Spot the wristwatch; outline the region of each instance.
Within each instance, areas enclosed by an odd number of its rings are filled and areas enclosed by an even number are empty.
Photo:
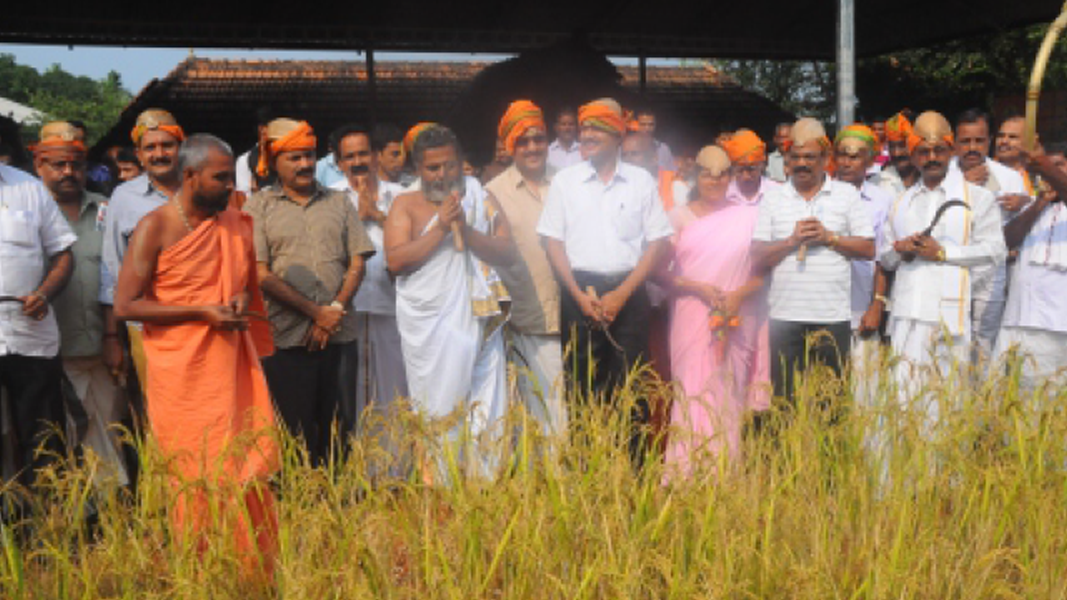
[[[344,311],[344,306],[339,301],[335,300],[328,306],[331,308]]]

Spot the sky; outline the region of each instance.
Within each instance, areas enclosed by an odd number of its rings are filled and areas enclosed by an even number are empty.
[[[83,75],[96,79],[104,78],[111,70],[119,71],[125,88],[136,95],[151,79],[164,77],[190,54],[190,49],[160,48],[132,48],[101,46],[68,46],[11,44],[0,44],[0,54],[13,54],[17,63],[30,66],[42,71],[58,62],[64,70],[75,75]],[[272,50],[244,51],[228,49],[195,49],[196,56],[210,58],[317,60],[364,60],[363,53],[356,51],[290,51]],[[494,61],[505,59],[510,55],[468,54],[450,54],[438,53],[428,54],[380,52],[375,54],[376,61],[395,60],[471,60]],[[616,64],[636,64],[636,59],[613,59]],[[666,64],[674,61],[649,60],[649,64]]]

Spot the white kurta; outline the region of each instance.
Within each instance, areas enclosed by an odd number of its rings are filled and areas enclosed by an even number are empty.
[[[1012,271],[1012,277],[1002,326],[997,341],[995,353],[999,361],[1014,346],[1025,359],[1022,364],[1021,385],[1030,392],[1045,380],[1051,377],[1064,375],[1067,370],[1067,206],[1057,203],[1047,207],[1038,218],[1019,249],[1019,258]],[[1050,392],[1058,392],[1058,387],[1051,387]]]
[[[899,399],[906,401],[916,396],[933,369],[940,377],[947,377],[955,362],[966,361],[971,337],[970,311],[972,296],[970,269],[975,266],[1003,263],[1006,255],[998,205],[990,192],[967,183],[957,174],[951,174],[933,190],[920,183],[909,190],[891,207],[879,251],[879,261],[886,270],[895,270],[889,331],[894,352],[903,359],[896,370]],[[930,224],[937,209],[949,200],[962,200],[969,206],[949,208],[931,234],[945,250],[946,261],[942,263],[928,261],[918,258],[906,263],[892,247],[895,242],[922,231]]]
[[[472,301],[487,296],[489,283],[482,263],[469,251],[457,252],[450,232],[428,260],[416,270],[396,277],[397,320],[412,403],[424,416],[432,420],[458,415],[466,417],[450,427],[445,442],[453,443],[464,440],[466,430],[475,442],[471,456],[465,442],[454,456],[465,464],[471,474],[488,477],[493,474],[499,453],[500,421],[507,407],[506,364],[500,316],[476,317]],[[462,204],[472,228],[485,232],[489,230],[484,191],[468,180],[468,189]],[[447,480],[447,463],[439,447],[437,458],[439,471],[437,481]],[[425,235],[437,222],[436,214],[420,235]]]

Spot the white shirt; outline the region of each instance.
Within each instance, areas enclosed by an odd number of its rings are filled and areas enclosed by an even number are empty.
[[[384,231],[381,223],[373,220],[363,220],[363,224],[368,236],[377,251],[365,264],[365,273],[362,281],[352,300],[352,306],[355,311],[388,316],[396,315],[396,297],[395,286],[389,275],[386,265],[384,247]],[[384,214],[388,214],[395,197],[408,191],[398,184],[379,180],[376,207]],[[346,192],[353,205],[358,211],[359,203],[358,195],[351,187],[346,177],[331,185],[331,189]]]
[[[671,237],[673,231],[660,199],[657,183],[645,169],[617,161],[615,173],[607,184],[602,182],[590,162],[585,161],[557,173],[552,181],[537,230],[539,235],[563,241],[572,270],[603,274],[621,274],[633,271],[650,242]]]
[[[785,172],[784,157],[780,151],[776,150],[769,154],[767,158],[766,177],[778,183],[785,183],[787,179]]]
[[[878,261],[885,268],[896,272],[892,290],[892,313],[894,318],[906,318],[936,324],[942,320],[941,305],[944,270],[947,266],[971,268],[971,293],[973,298],[973,267],[977,265],[992,265],[1003,263],[1006,253],[1001,224],[999,207],[992,193],[984,189],[962,181],[962,175],[958,171],[951,173],[933,190],[927,188],[921,180],[891,206],[878,254]],[[968,244],[962,246],[946,240],[948,219],[963,208],[949,208],[931,234],[945,249],[946,265],[919,259],[904,263],[893,247],[894,242],[925,230],[938,207],[950,199],[965,199],[958,194],[951,194],[947,188],[963,189],[962,185],[967,185],[967,194],[971,209],[967,215],[970,220]],[[907,224],[902,228],[893,225],[899,220]]]
[[[791,253],[773,269],[769,295],[770,317],[776,320],[814,323],[833,323],[851,320],[851,282],[850,259],[827,246],[812,246],[807,249],[804,263],[797,260],[797,252]],[[869,214],[855,186],[826,177],[822,187],[811,200],[805,200],[790,182],[767,192],[759,206],[759,213],[753,239],[760,242],[775,242],[789,238],[793,234],[797,221],[816,216],[826,229],[838,235],[873,239],[874,233]]]
[[[900,196],[904,194],[907,190],[906,186],[895,166],[891,165],[887,165],[877,173],[871,176],[869,181],[883,190],[895,201]]]
[[[972,283],[972,292],[975,299],[989,301],[1005,301],[1008,275],[1006,265],[987,264],[974,267],[971,271]],[[1009,195],[1028,195],[1024,179],[1017,171],[991,158],[986,158],[984,162],[989,171],[989,178],[982,187],[991,192],[998,198]],[[958,158],[954,157],[950,162],[949,173],[959,177],[963,176],[959,165]],[[999,213],[1002,225],[1010,221],[1017,213],[1009,213],[1001,209]]]
[[[564,148],[557,139],[550,144],[548,150],[547,163],[552,170],[559,171],[565,168],[582,162],[582,157],[580,151],[580,145],[576,139],[569,149]]]
[[[251,151],[248,151],[238,157],[235,162],[235,189],[247,195],[252,193],[253,172],[249,162]]]
[[[852,328],[857,328],[863,315],[867,310],[873,298],[873,287],[876,261],[854,260],[851,262],[852,284],[851,296],[852,318]],[[894,199],[884,190],[867,180],[859,191],[864,206],[868,210],[873,228],[876,247],[880,245],[887,214]]]
[[[1019,259],[1013,267],[1002,326],[1009,327],[1022,327],[1067,333],[1067,270],[1048,266],[1053,247],[1059,245],[1061,251],[1067,244],[1067,207],[1061,201],[1047,207],[1038,218],[1019,249]]]
[[[0,164],[0,296],[23,296],[33,293],[43,281],[47,273],[48,259],[71,246],[77,238],[46,188],[35,178],[14,168]],[[0,301],[0,355],[14,354],[36,357],[53,357],[58,354],[60,342],[59,331],[53,311],[49,310],[46,317],[39,321],[22,314],[22,302]]]

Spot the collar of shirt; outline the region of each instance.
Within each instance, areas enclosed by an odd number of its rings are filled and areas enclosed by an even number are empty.
[[[296,204],[300,204],[290,198],[281,185],[276,184],[269,187],[263,191],[265,197],[277,200],[284,200]],[[316,183],[314,192],[308,201],[304,206],[308,206],[321,199],[328,193],[336,190],[331,190]]]
[[[546,194],[553,174],[552,169],[546,164],[544,173],[538,184],[540,189],[534,188],[530,186],[517,167],[513,164],[502,174],[506,179],[508,187],[518,190],[527,190],[534,196],[542,201]]]
[[[811,198],[813,199],[821,195],[831,195],[833,182],[829,175],[824,175],[824,179],[819,191]],[[809,201],[794,187],[792,178],[790,178],[783,187],[783,191],[787,194],[800,200]]]
[[[585,169],[585,174],[582,178],[583,183],[587,183],[595,181],[602,183],[597,170],[590,161],[587,160],[580,163],[582,169]],[[603,185],[609,188],[617,182],[625,183],[627,180],[622,173],[622,160],[616,157],[613,173],[609,182]]]
[[[99,208],[100,201],[98,196],[94,194],[91,194],[83,190],[82,195],[81,203],[79,211],[79,217],[83,216],[90,208],[95,207]]]

